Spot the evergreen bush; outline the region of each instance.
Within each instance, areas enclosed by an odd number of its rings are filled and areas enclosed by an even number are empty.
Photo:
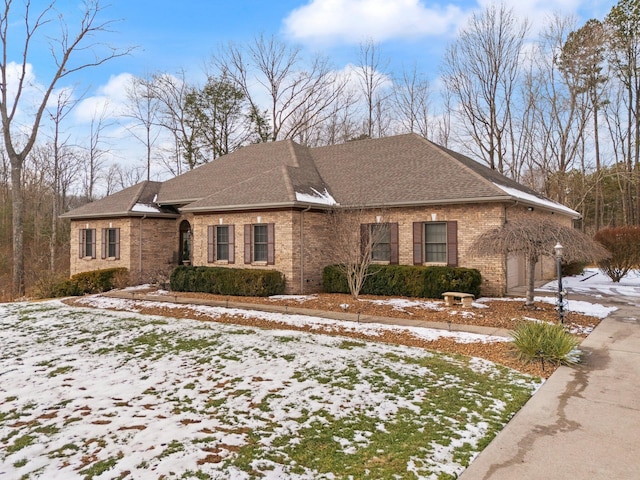
[[[237,296],[255,296],[264,297],[272,295],[283,294],[285,290],[285,277],[281,272],[274,270],[229,268],[225,267],[189,266],[179,266],[173,270],[170,279],[170,289],[176,291],[197,292]]]
[[[113,268],[105,269],[77,273],[69,279],[60,282],[53,286],[51,293],[51,297],[74,296],[89,294],[99,293],[116,288],[121,288],[127,285],[128,281],[128,270],[124,267],[117,267]]]
[[[480,295],[480,288],[482,279],[479,271],[475,269],[456,267],[434,266],[430,267],[401,265],[370,265],[368,275],[361,290],[361,294],[431,298],[440,298],[444,292],[451,291],[470,293],[477,297]],[[329,265],[323,271],[323,290],[328,293],[350,293],[345,275],[339,265]]]
[[[577,353],[578,339],[564,330],[563,326],[559,324],[552,324],[544,322],[521,321],[512,334],[518,358],[527,362],[538,360],[560,365],[569,365],[578,363]]]

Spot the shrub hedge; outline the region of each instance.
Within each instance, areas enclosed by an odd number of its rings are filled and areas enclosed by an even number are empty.
[[[82,272],[74,275],[69,279],[63,281],[57,284],[53,287],[52,296],[56,297],[69,296],[75,296],[98,293],[126,286],[128,278],[128,270],[124,267],[113,268]]]
[[[364,294],[429,298],[440,298],[444,292],[451,291],[470,293],[477,297],[480,295],[481,275],[478,269],[438,266],[376,265],[371,265],[368,271],[369,275],[366,279],[360,293]],[[345,274],[339,265],[329,265],[323,271],[323,290],[328,293],[350,293]]]
[[[264,297],[272,295],[283,294],[285,289],[285,277],[281,272],[274,270],[264,270],[198,266],[179,266],[172,271],[170,279],[170,288],[174,291],[200,292],[224,295],[243,296],[257,296]]]

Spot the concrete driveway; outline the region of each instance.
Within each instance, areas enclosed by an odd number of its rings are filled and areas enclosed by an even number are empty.
[[[640,299],[619,297],[615,299],[598,298],[598,302],[616,306],[618,310],[609,315],[580,346],[584,353],[583,363],[576,367],[562,367],[557,370],[523,408],[460,476],[462,480],[534,480],[572,479],[607,480],[640,479],[640,308],[636,303]]]

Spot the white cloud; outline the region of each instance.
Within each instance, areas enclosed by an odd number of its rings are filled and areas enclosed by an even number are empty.
[[[351,43],[355,44],[370,39],[377,42],[400,38],[441,35],[455,28],[462,15],[459,7],[450,5],[427,7],[419,0],[312,0],[309,4],[293,10],[284,21],[285,32],[297,41],[320,44]]]
[[[134,77],[128,73],[122,73],[120,74],[111,76],[106,84],[98,88],[95,95],[83,99],[75,109],[75,120],[82,123],[88,123],[104,114],[108,118],[121,116],[127,110],[127,89]]]

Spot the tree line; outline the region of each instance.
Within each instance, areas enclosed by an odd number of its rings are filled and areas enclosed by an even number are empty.
[[[554,16],[538,31],[500,3],[475,12],[448,46],[441,60],[439,89],[416,64],[393,73],[380,45],[365,40],[354,52],[353,62],[340,71],[321,55],[311,55],[275,36],[260,35],[245,44],[228,43],[217,47],[206,61],[205,81],[198,85],[184,72],[157,72],[133,78],[126,89],[127,104],[118,112],[117,127],[126,129],[126,136],[140,145],[140,158],[126,167],[110,161],[115,114],[104,109],[96,111],[85,135],[79,140],[70,133],[70,114],[83,96],[62,83],[80,70],[91,68],[130,53],[130,49],[116,49],[94,41],[109,34],[113,22],[106,20],[100,0],[89,0],[80,19],[54,14],[53,4],[37,14],[4,1],[5,14],[0,20],[0,42],[5,46],[0,67],[0,110],[3,133],[0,164],[0,293],[20,295],[47,272],[52,275],[68,272],[68,225],[57,218],[65,210],[142,181],[177,175],[251,143],[291,139],[310,147],[411,132],[471,156],[496,170],[582,213],[581,229],[591,235],[604,226],[640,225],[640,0],[620,0],[605,17],[578,24],[575,18]],[[28,119],[18,119],[29,81],[28,54],[37,35],[53,22],[59,22],[60,37],[49,37],[53,71]],[[21,37],[15,38],[8,24],[20,18],[26,27]],[[24,52],[22,66],[9,58],[7,46]],[[93,51],[91,61],[79,53]]]

